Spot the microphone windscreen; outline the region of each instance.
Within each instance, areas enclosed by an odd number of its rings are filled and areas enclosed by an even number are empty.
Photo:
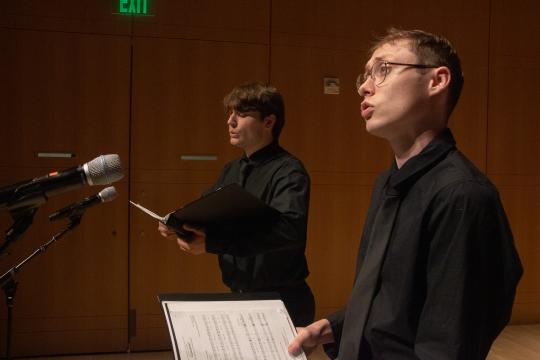
[[[103,185],[110,184],[121,179],[123,176],[123,171],[119,156],[116,154],[109,154],[107,155],[102,155],[92,160],[84,165],[85,173],[87,177],[87,182],[91,185]]]
[[[99,192],[99,194],[98,194],[101,199],[102,202],[108,202],[114,200],[117,196],[117,192],[114,186],[110,186],[112,187],[108,187]]]

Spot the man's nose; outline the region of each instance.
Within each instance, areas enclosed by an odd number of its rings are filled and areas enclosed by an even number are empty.
[[[358,94],[363,97],[367,96],[372,94],[374,90],[374,85],[373,80],[372,78],[368,76],[365,81],[363,81],[357,89]]]
[[[231,114],[228,118],[227,123],[229,126],[234,127],[236,126],[236,116],[233,114]]]

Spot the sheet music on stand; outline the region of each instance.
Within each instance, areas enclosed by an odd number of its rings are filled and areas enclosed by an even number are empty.
[[[277,299],[278,294],[244,294],[233,293],[229,294],[163,294],[158,296],[164,312],[171,339],[175,360],[181,360],[288,360],[292,359],[307,360],[305,353],[295,357],[288,354],[287,347],[296,334],[296,330],[282,301]]]

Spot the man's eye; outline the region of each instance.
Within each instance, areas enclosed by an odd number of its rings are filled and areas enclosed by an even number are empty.
[[[382,65],[377,68],[377,76],[383,76],[388,73],[387,72],[389,69],[387,64],[380,64]]]

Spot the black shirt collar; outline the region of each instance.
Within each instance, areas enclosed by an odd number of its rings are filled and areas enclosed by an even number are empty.
[[[408,160],[399,170],[394,159],[392,166],[388,185],[402,195],[426,172],[434,166],[453,149],[455,148],[455,140],[450,130],[446,128],[435,138],[417,155]]]
[[[274,141],[266,146],[258,150],[249,156],[244,155],[240,161],[246,162],[255,166],[262,163],[267,160],[273,158],[277,154],[282,152],[283,150],[279,145],[278,141]]]

